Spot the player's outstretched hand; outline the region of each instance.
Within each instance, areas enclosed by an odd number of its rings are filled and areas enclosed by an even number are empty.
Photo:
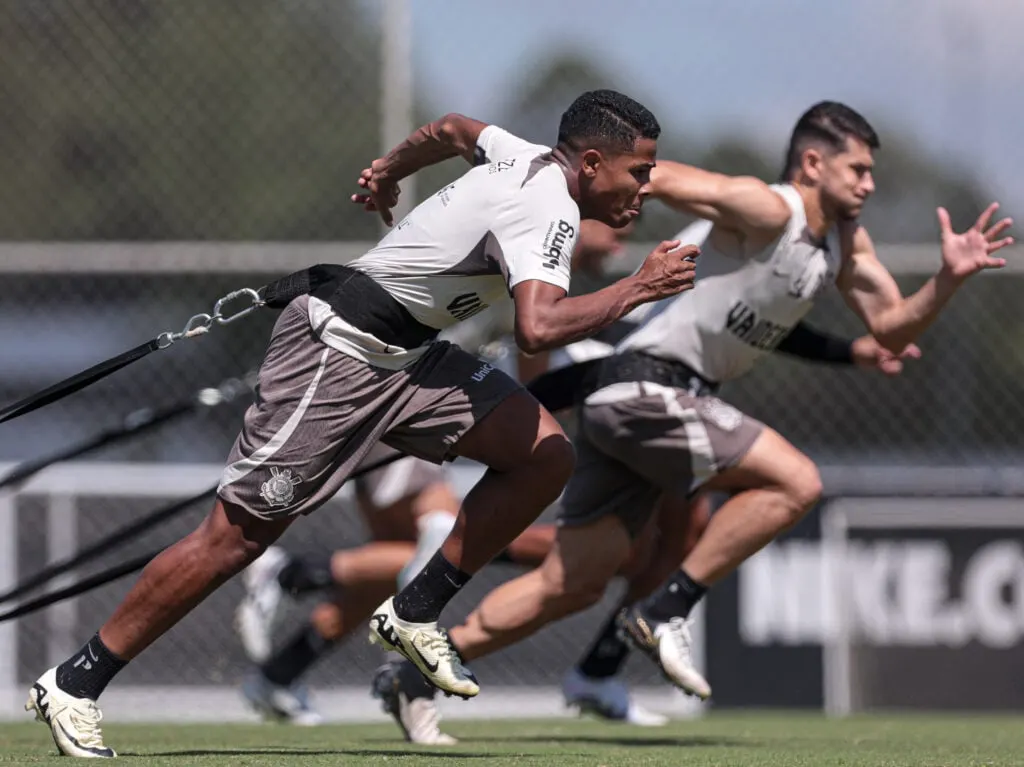
[[[876,369],[888,376],[899,375],[903,370],[905,359],[920,359],[922,350],[915,344],[909,344],[897,355],[882,345],[872,335],[866,335],[855,339],[851,347],[851,353],[855,364],[860,367],[870,369]]]
[[[990,226],[990,221],[1000,205],[995,201],[981,214],[973,226],[963,233],[957,233],[952,230],[948,211],[940,206],[937,210],[941,233],[943,265],[950,275],[958,279],[963,279],[977,272],[988,269],[997,269],[1006,265],[1005,258],[993,257],[994,253],[1014,242],[1012,237],[1000,237],[1012,224],[1011,218],[1005,218]]]
[[[661,242],[647,257],[636,276],[655,296],[653,300],[665,298],[690,289],[694,286],[696,259],[700,253],[698,246],[688,245],[679,249],[680,240]]]
[[[390,227],[394,222],[392,210],[398,203],[400,193],[400,189],[397,182],[389,178],[383,173],[384,163],[383,159],[377,159],[370,167],[362,171],[357,183],[365,191],[351,195],[351,202],[362,205],[367,212],[378,212],[385,224]]]

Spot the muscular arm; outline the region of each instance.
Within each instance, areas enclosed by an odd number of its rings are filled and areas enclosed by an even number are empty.
[[[452,113],[419,128],[382,158],[374,162],[373,172],[382,181],[398,182],[421,169],[460,155],[472,164],[478,137],[488,125],[460,114]]]
[[[837,283],[847,303],[862,320],[870,333],[886,348],[897,354],[917,338],[931,325],[962,281],[951,275],[946,269],[942,269],[911,296],[903,297],[893,277],[878,259],[870,237],[863,226],[850,227],[843,237],[844,262]]]
[[[781,232],[789,220],[791,212],[784,200],[765,183],[753,177],[734,177],[712,172],[675,162],[659,160],[651,175],[652,196],[674,208],[711,221],[722,227],[747,234]]]
[[[516,313],[515,335],[518,347],[528,354],[534,354],[568,344],[589,336],[610,325],[641,304],[655,299],[659,295],[636,276],[622,279],[601,290],[580,296],[568,297],[561,287],[538,280],[529,280],[516,285],[513,290]]]

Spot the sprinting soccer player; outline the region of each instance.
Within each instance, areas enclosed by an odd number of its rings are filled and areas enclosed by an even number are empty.
[[[323,722],[302,679],[309,668],[370,617],[375,607],[394,590],[396,580],[400,590],[430,560],[454,526],[460,504],[444,467],[409,455],[354,479],[357,505],[372,540],[362,546],[342,549],[323,559],[295,557],[275,545],[246,568],[243,578],[246,591],[235,613],[235,625],[247,657],[257,665],[243,679],[242,694],[255,710],[270,719],[311,727]],[[631,224],[617,230],[594,220],[581,221],[579,237],[571,261],[571,273],[599,274],[604,258],[622,250],[621,239],[633,229]],[[407,737],[413,742],[427,744],[453,744],[454,739],[438,730],[433,706],[418,698],[386,696],[386,702],[406,725]],[[283,598],[314,592],[330,592],[312,611],[308,621],[277,649],[272,649],[276,618]],[[507,561],[535,568],[547,554],[554,538],[554,525],[530,525],[500,556]],[[481,347],[494,340],[494,334],[506,332],[504,315],[496,322],[479,315],[464,323],[457,337],[462,348]],[[519,353],[518,378],[523,384],[533,377],[530,363],[541,359],[547,369],[547,353],[530,356]],[[398,453],[380,442],[368,454],[363,465],[372,466]],[[629,712],[633,720],[650,722],[655,716],[634,706]],[[612,347],[596,340],[605,355]]]
[[[247,656],[258,666],[246,675],[241,688],[245,699],[266,718],[311,727],[323,721],[301,679],[311,666],[368,619],[382,599],[416,575],[439,548],[455,524],[460,504],[442,466],[409,456],[354,478],[357,504],[372,540],[363,546],[338,550],[324,560],[289,556],[281,547],[272,546],[246,569],[243,578],[246,592],[236,611],[236,627]],[[402,723],[411,743],[452,745],[456,740],[438,730],[433,698],[385,694],[385,705]],[[595,220],[581,221],[580,233],[571,263],[571,272],[597,273],[604,258],[621,250],[620,240],[632,227],[612,228]],[[271,651],[275,622],[283,597],[329,591],[331,595],[314,608],[308,621],[277,649]],[[535,568],[546,556],[554,539],[554,525],[531,525],[500,555],[503,560]],[[457,339],[464,348],[481,347],[494,340],[493,332],[503,332],[504,319],[483,321],[479,315],[463,324]],[[363,460],[370,467],[398,453],[380,442]],[[531,356],[519,354],[519,380],[524,383],[531,376],[530,361],[546,360],[547,353]],[[632,721],[661,723],[662,719],[633,705],[628,712]],[[619,323],[631,327],[635,311]],[[610,353],[611,347],[597,340],[603,354]]]
[[[692,288],[696,248],[673,252],[677,242],[661,243],[635,275],[588,296],[568,297],[569,263],[582,216],[621,227],[637,215],[648,191],[660,126],[645,107],[613,90],[583,93],[563,115],[555,148],[530,144],[496,127],[454,115],[423,126],[364,173],[365,203],[390,223],[399,180],[433,162],[460,155],[479,165],[416,207],[375,248],[340,271],[328,288],[294,298],[279,317],[259,373],[259,397],[249,409],[222,476],[214,509],[198,529],[154,558],[113,615],[78,652],[38,677],[26,705],[48,726],[61,754],[83,757],[114,757],[102,738],[97,699],[116,674],[213,591],[263,553],[299,515],[311,513],[334,494],[377,442],[438,463],[462,455],[490,468],[463,501],[455,527],[428,565],[375,613],[374,636],[384,647],[410,658],[437,687],[459,696],[474,696],[480,688],[436,623],[440,612],[469,579],[529,525],[560,493],[574,466],[573,449],[556,420],[512,379],[451,344],[433,342],[439,331],[469,317],[492,302],[513,299],[517,342],[528,353],[561,346],[596,332],[642,304]]]
[[[860,340],[866,361],[891,368],[895,357],[918,354],[912,343],[931,323],[951,296],[970,274],[1005,265],[992,254],[1012,241],[999,236],[1011,225],[1007,219],[988,227],[996,205],[987,209],[967,233],[955,234],[941,208],[942,265],[935,278],[906,299],[875,255],[870,239],[857,219],[874,186],[871,170],[878,137],[862,115],[841,104],[827,101],[813,106],[797,123],[790,144],[784,183],[771,186],[752,178],[733,178],[674,163],[660,163],[652,176],[652,196],[709,221],[710,232],[693,294],[662,302],[602,365],[596,389],[581,407],[577,439],[578,465],[562,499],[561,529],[554,548],[540,568],[492,591],[449,639],[463,658],[471,661],[527,637],[546,624],[593,604],[602,594],[661,495],[681,500],[700,490],[733,493],[667,584],[620,616],[620,625],[680,689],[706,699],[711,687],[692,664],[687,616],[707,588],[795,522],[816,503],[822,488],[815,464],[775,432],[713,396],[720,383],[743,375],[790,332],[811,307],[819,292],[834,282],[874,337]],[[849,345],[822,350],[825,357],[850,363],[854,358]]]

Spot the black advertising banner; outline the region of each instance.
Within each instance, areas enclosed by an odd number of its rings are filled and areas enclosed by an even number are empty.
[[[838,712],[882,708],[940,708],[1002,710],[1024,709],[1024,585],[1024,499],[895,497],[827,500],[788,535],[768,547],[715,589],[706,609],[707,662],[716,706],[828,707]]]

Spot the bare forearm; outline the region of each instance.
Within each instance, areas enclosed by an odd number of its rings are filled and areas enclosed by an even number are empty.
[[[391,180],[398,181],[422,169],[460,155],[471,160],[478,136],[486,125],[460,115],[449,114],[420,128],[388,153],[383,159],[383,167],[379,170],[383,176]]]
[[[931,278],[914,294],[906,298],[897,306],[884,312],[876,321],[871,323],[871,332],[881,344],[891,351],[898,354],[909,344],[917,340],[934,321],[948,302],[962,281],[942,271]]]
[[[653,292],[634,276],[621,280],[599,291],[581,296],[563,298],[538,313],[529,323],[517,324],[516,333],[517,343],[523,351],[532,354],[560,347],[591,336],[615,322],[641,304],[657,298]]]

